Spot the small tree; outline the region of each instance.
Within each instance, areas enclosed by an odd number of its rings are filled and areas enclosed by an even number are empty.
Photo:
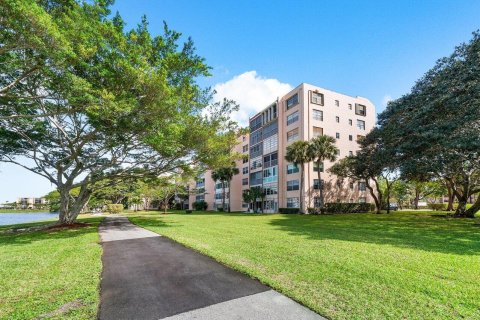
[[[335,145],[335,138],[326,135],[322,135],[312,139],[310,142],[309,149],[308,148],[309,157],[317,164],[318,172],[317,170],[319,184],[320,198],[321,200],[320,209],[322,212],[324,205],[324,187],[321,178],[321,169],[325,160],[328,160],[332,162],[336,161],[336,156],[339,150]]]
[[[304,180],[304,171],[305,163],[311,162],[312,158],[309,152],[309,143],[306,141],[297,141],[286,147],[288,148],[286,150],[285,160],[286,160],[300,166],[300,204],[299,213],[305,213],[304,207],[305,205]]]

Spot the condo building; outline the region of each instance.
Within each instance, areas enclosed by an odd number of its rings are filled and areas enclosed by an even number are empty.
[[[375,106],[366,98],[349,96],[311,85],[303,83],[249,119],[250,134],[240,137],[236,150],[245,154],[245,159],[236,162],[240,173],[234,177],[227,191],[231,196],[231,211],[261,210],[265,212],[278,212],[278,208],[296,208],[300,206],[300,171],[298,167],[284,159],[287,146],[295,141],[302,140],[308,141],[319,135],[328,135],[336,138],[336,145],[339,150],[337,160],[356,153],[359,148],[357,141],[363,137],[375,126]],[[325,202],[371,202],[364,182],[338,178],[327,171],[333,164],[327,161],[318,168],[313,162],[305,164],[304,179],[305,208],[320,206],[320,187],[323,187]],[[212,190],[212,195],[207,192],[190,197],[191,203],[201,198],[209,204],[209,209],[216,209],[221,200],[217,186],[212,180],[210,172],[206,172],[199,185],[205,184],[205,190]],[[261,187],[265,197],[250,205],[242,202],[242,191],[254,187]],[[321,173],[322,181],[318,181],[318,169]]]

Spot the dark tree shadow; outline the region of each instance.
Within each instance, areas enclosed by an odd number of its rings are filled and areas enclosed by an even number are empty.
[[[298,215],[283,215],[277,219],[273,219],[270,223],[281,230],[297,235],[303,235],[315,240],[321,240],[328,239],[368,243],[393,245],[402,248],[410,248],[427,251],[433,251],[443,253],[465,255],[480,255],[480,228],[472,220],[448,218],[438,218],[423,214],[415,214],[396,213],[388,215],[360,214],[330,215],[326,216]]]

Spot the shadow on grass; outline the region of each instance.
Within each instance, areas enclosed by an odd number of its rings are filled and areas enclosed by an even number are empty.
[[[55,239],[73,238],[84,235],[88,233],[97,233],[99,224],[103,218],[101,217],[96,217],[92,218],[83,218],[79,219],[79,222],[90,224],[84,227],[69,229],[49,229],[45,230],[15,233],[6,233],[7,230],[17,228],[35,227],[45,225],[51,225],[55,223],[54,221],[43,222],[39,222],[24,224],[5,226],[0,227],[0,245],[22,245],[40,241]]]
[[[404,248],[411,248],[420,250],[451,254],[466,255],[480,255],[480,229],[471,220],[448,218],[441,219],[421,214],[408,214],[397,213],[388,215],[362,214],[353,214],[322,216],[298,215],[283,215],[278,219],[273,219],[270,223],[281,230],[298,235],[303,235],[315,240],[322,240],[327,239],[389,245]]]

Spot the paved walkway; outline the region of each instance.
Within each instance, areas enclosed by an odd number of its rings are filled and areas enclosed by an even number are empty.
[[[195,319],[199,320],[258,319],[266,320],[275,319],[311,319],[319,320],[323,318],[292,300],[251,278],[224,266],[216,261],[157,234],[131,224],[126,217],[106,217],[99,230],[103,248],[103,268],[101,284],[99,319],[159,319],[178,320]]]

